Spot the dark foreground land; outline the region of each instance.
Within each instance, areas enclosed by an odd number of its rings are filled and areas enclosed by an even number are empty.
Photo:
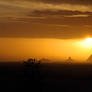
[[[11,92],[44,92],[92,92],[92,65],[88,64],[55,64],[56,63],[50,64],[35,64],[31,66],[26,66],[22,63],[0,63],[0,92],[4,92],[4,91],[8,92],[12,91]]]

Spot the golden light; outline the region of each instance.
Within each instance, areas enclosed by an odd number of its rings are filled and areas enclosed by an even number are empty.
[[[88,44],[88,46],[92,45],[92,38],[86,38],[85,42],[87,46]]]
[[[92,48],[92,38],[87,38],[84,40],[80,41],[79,45],[80,43],[80,47],[81,46],[84,48]]]

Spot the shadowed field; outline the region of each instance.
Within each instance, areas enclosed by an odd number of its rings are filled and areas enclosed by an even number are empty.
[[[26,66],[22,63],[0,63],[0,89],[6,90],[14,92],[20,91],[31,92],[37,91],[46,92],[54,92],[58,91],[63,92],[61,91],[65,92],[69,91],[76,92],[83,92],[92,91],[92,65],[88,64],[62,64],[56,63],[46,64],[35,64],[29,67]]]

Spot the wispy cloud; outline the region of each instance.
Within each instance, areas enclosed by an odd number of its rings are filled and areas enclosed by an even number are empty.
[[[0,37],[35,37],[56,38],[64,38],[62,39],[69,38],[76,38],[81,37],[87,34],[92,34],[92,31],[90,25],[92,25],[92,0],[54,0],[0,0]],[[86,25],[88,26],[83,26]]]
[[[59,4],[48,3],[40,2],[27,1],[23,0],[25,1],[18,0],[10,1],[11,0],[5,1],[7,0],[1,0],[0,3],[0,17],[5,16],[6,17],[10,17],[8,16],[13,17],[27,17],[27,16],[29,12],[32,13],[34,11],[38,10],[39,11],[43,11],[47,10],[52,11],[57,11],[62,10],[73,11],[88,12],[92,12],[92,6],[90,5],[79,5],[75,4],[77,5],[63,3]]]
[[[67,16],[67,15],[63,17],[75,17],[75,18],[78,17],[89,17],[91,15],[84,15],[86,14],[82,15],[81,14],[77,15],[69,15]]]

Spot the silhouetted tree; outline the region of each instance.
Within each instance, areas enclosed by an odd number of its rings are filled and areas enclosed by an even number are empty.
[[[29,58],[27,62],[30,64],[34,64],[35,63],[35,59],[30,58],[30,60]]]
[[[73,61],[71,57],[70,56],[67,60],[66,59],[67,63],[71,63]]]

